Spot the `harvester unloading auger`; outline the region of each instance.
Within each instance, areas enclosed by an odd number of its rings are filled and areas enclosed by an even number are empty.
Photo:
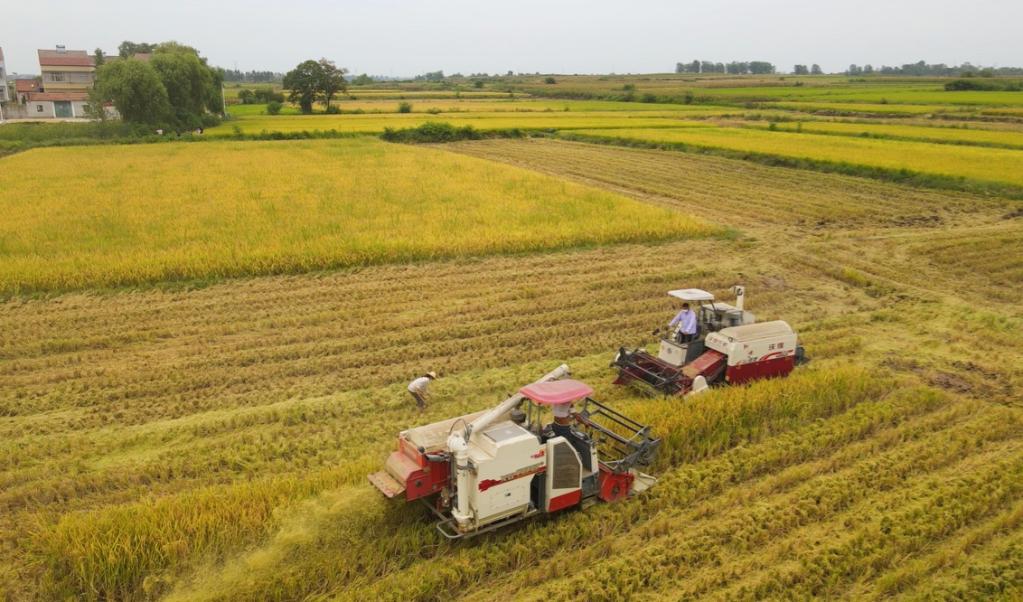
[[[582,382],[569,379],[569,366],[562,365],[493,408],[403,431],[398,436],[397,450],[389,455],[385,470],[369,475],[370,481],[390,499],[402,494],[407,502],[421,500],[436,514],[438,531],[452,539],[480,534],[515,522],[571,508],[584,507],[596,501],[614,502],[646,489],[657,480],[637,470],[651,462],[661,441],[652,436],[649,429],[591,398],[593,390]],[[583,404],[575,416],[578,429],[543,423],[544,409],[567,406],[576,402]]]
[[[642,348],[631,349],[621,347],[610,365],[619,369],[615,384],[634,385],[646,391],[670,396],[696,394],[718,383],[739,384],[765,378],[787,376],[796,365],[807,361],[802,347],[798,345],[797,336],[788,323],[781,320],[757,323],[754,315],[745,309],[745,287],[735,285],[736,305],[716,301],[712,293],[699,289],[683,289],[668,291],[670,296],[696,307],[697,332],[685,338],[675,329],[660,337],[658,354],[654,356]]]

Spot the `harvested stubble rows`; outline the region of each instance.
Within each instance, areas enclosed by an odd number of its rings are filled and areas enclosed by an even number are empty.
[[[1012,202],[927,191],[709,157],[548,141],[490,141],[457,145],[459,151],[535,167],[742,227],[747,237],[369,268],[349,273],[244,279],[200,289],[64,295],[51,299],[6,301],[0,308],[0,395],[2,467],[0,592],[15,596],[145,599],[168,593],[179,599],[273,598],[404,599],[537,597],[550,600],[651,595],[750,599],[786,595],[876,598],[894,595],[978,597],[1020,595],[1023,441],[1018,392],[1023,388],[1023,346],[1014,334],[1023,323],[1017,303],[987,297],[999,285],[978,261],[968,297],[959,296],[962,278],[913,250],[948,226],[981,232],[1002,222]],[[606,398],[655,427],[666,439],[656,470],[663,479],[649,495],[455,546],[441,542],[418,511],[386,506],[363,478],[386,454],[398,429],[490,404],[551,365],[566,358]],[[712,393],[695,403],[641,400],[608,385],[609,351],[638,337],[671,311],[664,289],[695,283],[721,294],[740,274],[753,293],[753,308],[763,320],[781,316],[796,324],[815,361],[790,379]],[[441,370],[437,402],[419,417],[403,395],[402,383],[425,365]]]
[[[804,236],[806,226],[816,230],[892,228],[919,225],[968,225],[993,222],[1019,207],[1018,201],[898,186],[839,175],[765,166],[732,159],[704,155],[621,148],[558,140],[554,139],[476,141],[446,145],[449,149],[603,187],[709,219],[753,231],[775,232],[780,226],[797,227]]]
[[[650,207],[610,193],[511,168],[496,169],[492,163],[432,149],[387,144],[371,138],[322,141],[242,143],[230,142],[38,149],[3,159],[3,186],[7,191],[0,203],[5,218],[0,224],[0,294],[254,274],[283,273],[390,262],[527,251],[615,242],[661,240],[720,234],[722,230],[685,216]],[[54,164],[63,165],[61,178],[47,177]]]

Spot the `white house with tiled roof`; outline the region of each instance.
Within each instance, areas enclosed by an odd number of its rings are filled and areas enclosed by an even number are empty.
[[[8,90],[7,74],[4,56],[2,47],[0,47],[0,103],[5,103],[11,100],[11,96]]]
[[[57,46],[55,50],[37,50],[41,72],[41,90],[28,93],[28,112],[31,117],[80,118],[86,116],[85,108],[88,98],[88,94],[94,83],[95,69],[93,57],[83,50],[68,50],[63,46]]]
[[[6,119],[70,119],[87,117],[86,107],[89,93],[94,84],[95,68],[93,57],[83,50],[68,50],[62,46],[58,46],[53,50],[40,49],[38,53],[41,77],[18,76],[12,77],[14,85],[13,96],[5,85],[3,89],[10,97],[3,107]],[[0,53],[0,70],[2,70],[2,53]]]

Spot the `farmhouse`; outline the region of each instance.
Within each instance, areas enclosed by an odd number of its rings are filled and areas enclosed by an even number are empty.
[[[4,103],[10,100],[8,91],[8,87],[4,57],[2,48],[0,48],[0,103]]]
[[[41,91],[30,92],[27,97],[28,112],[30,117],[53,118],[73,118],[86,116],[85,106],[88,98],[88,91],[93,87],[95,68],[93,58],[84,50],[68,50],[63,46],[57,46],[55,50],[38,50],[41,75]]]
[[[3,109],[5,117],[11,119],[60,119],[85,118],[89,91],[94,83],[95,67],[93,59],[85,50],[68,50],[62,45],[53,50],[39,49],[38,53],[41,76],[28,78],[21,76],[13,77],[14,86],[13,95],[9,94],[5,79],[0,87],[0,102],[4,103]],[[4,79],[3,58],[0,52],[0,80]]]

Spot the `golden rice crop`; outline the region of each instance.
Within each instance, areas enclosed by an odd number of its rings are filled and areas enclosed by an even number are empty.
[[[593,112],[624,111],[635,113],[691,112],[701,114],[718,107],[697,105],[554,99],[515,98],[478,99],[473,98],[461,99],[408,99],[413,114],[433,111],[449,113],[568,112]],[[397,113],[402,100],[392,99],[358,99],[352,100],[336,100],[332,104],[344,112],[353,111],[363,111],[369,113]],[[265,114],[265,105],[238,105],[230,108],[231,116],[243,118]],[[322,104],[317,104],[314,109],[323,110]]]
[[[806,122],[788,122],[776,123],[773,127],[781,130],[844,135],[918,140],[932,142],[945,142],[957,144],[973,144],[1011,147],[1023,149],[1023,132],[1010,130],[970,129],[959,127],[932,127],[886,123],[856,123],[821,121],[808,121]],[[767,128],[768,124],[761,122],[753,124],[758,127]]]
[[[5,218],[0,226],[5,261],[0,265],[0,290],[5,293],[263,273],[278,273],[386,262],[521,251],[601,243],[708,236],[723,231],[692,218],[646,206],[610,193],[435,149],[390,145],[371,139],[308,142],[169,144],[143,146],[39,149],[4,159],[2,184],[7,191],[0,203]],[[53,165],[61,165],[60,178],[52,177]]]
[[[1023,186],[1023,152],[1009,149],[943,145],[896,140],[881,140],[718,127],[690,128],[677,129],[581,130],[573,132],[577,136],[616,138],[649,142],[688,145],[696,147],[716,148],[848,165],[858,165],[894,170],[908,170],[920,173]]]
[[[231,136],[237,127],[244,135],[276,132],[329,131],[374,134],[383,132],[385,128],[399,129],[416,127],[431,122],[448,123],[458,127],[471,126],[481,131],[511,129],[543,130],[615,127],[664,127],[685,125],[680,120],[698,116],[708,116],[735,112],[735,109],[699,107],[684,111],[659,110],[637,111],[618,110],[574,111],[555,110],[547,111],[502,111],[430,114],[416,113],[313,115],[244,115],[238,119],[207,130],[210,136]]]

